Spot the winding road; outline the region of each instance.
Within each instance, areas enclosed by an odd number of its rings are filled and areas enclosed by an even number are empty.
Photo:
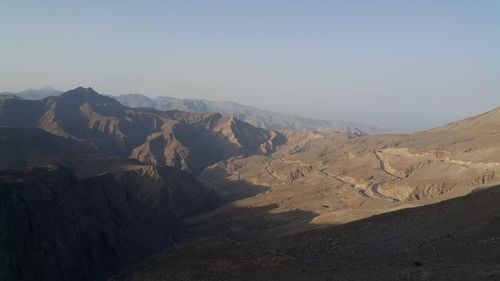
[[[324,169],[319,171],[321,172],[321,173],[327,176],[335,179],[347,185],[351,188],[357,190],[360,195],[366,198],[388,201],[393,202],[397,202],[400,200],[385,195],[381,193],[378,189],[379,187],[382,183],[373,184],[369,191],[371,192],[369,192],[364,188],[360,186],[353,182],[350,182],[338,176],[331,174]]]
[[[375,150],[374,153],[376,157],[379,162],[380,167],[382,171],[383,171],[387,174],[400,180],[401,179],[403,179],[397,175],[393,174],[387,167],[385,163],[382,159],[379,154],[379,151]]]
[[[322,169],[318,171],[324,175],[342,183],[355,190],[363,197],[377,200],[381,200],[393,202],[399,202],[400,200],[388,196],[382,193],[379,188],[382,183],[378,183],[374,184],[368,189],[366,187],[358,185],[357,183],[349,180],[343,177],[329,173],[326,169]],[[283,185],[284,183],[278,176],[270,167],[274,161],[270,161],[263,169],[274,179]],[[286,163],[302,166],[311,164],[304,163],[299,160],[287,160],[282,157],[279,161]],[[233,161],[237,159],[230,159],[228,162],[233,165],[241,170],[242,166],[233,162]],[[236,171],[230,171],[239,181],[241,175]],[[381,167],[385,167],[383,161],[379,159],[381,163]],[[389,172],[384,170],[387,173],[392,176],[396,177]]]
[[[264,169],[265,169],[268,174],[276,180],[282,183],[283,184],[282,180],[279,179],[269,167],[272,165],[273,161],[269,162],[268,163]]]
[[[391,197],[385,195],[379,191],[379,188],[382,183],[375,183],[377,184],[373,184],[371,188],[372,193],[380,199],[383,199],[389,201],[395,202],[399,202],[401,200]]]
[[[234,159],[235,160],[239,158],[232,158],[228,160],[229,164],[230,164],[238,168],[239,169],[243,168],[242,167],[241,165],[234,163]],[[231,173],[233,175],[235,175],[237,180],[240,180],[240,173],[234,170],[232,170]]]

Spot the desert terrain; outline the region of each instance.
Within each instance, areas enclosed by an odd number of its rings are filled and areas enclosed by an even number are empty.
[[[0,100],[0,168],[1,227],[0,238],[2,267],[0,277],[6,280],[203,280],[493,280],[500,278],[498,208],[500,176],[500,108],[437,128],[410,134],[369,135],[341,130],[270,130],[253,126],[230,115],[124,106],[114,99],[82,87],[35,101],[7,95]]]

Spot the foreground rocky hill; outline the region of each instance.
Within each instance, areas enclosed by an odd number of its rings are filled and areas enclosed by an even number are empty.
[[[156,167],[124,161],[120,163],[113,160],[106,163],[84,163],[78,168],[79,178],[67,167],[54,166],[0,170],[0,258],[1,262],[0,279],[5,280],[104,280],[125,266],[171,246],[181,237],[183,231],[182,220],[188,216],[209,210],[219,205],[218,197],[188,174],[171,167]],[[94,169],[106,168],[109,172],[90,171],[89,165]],[[84,173],[97,175],[83,177]]]
[[[1,220],[0,240],[2,267],[0,274],[3,280],[101,280],[128,264],[166,247],[179,235],[179,221],[169,209],[144,205],[128,190],[119,185],[111,174],[105,174],[80,180],[73,176],[69,170],[59,167],[46,167],[3,171],[0,175]],[[156,214],[151,217],[146,214]]]
[[[397,211],[338,226],[334,225],[297,234],[260,239],[243,239],[239,236],[221,235],[202,238],[187,241],[173,250],[155,256],[130,268],[112,280],[129,281],[162,280],[382,280],[496,280],[500,278],[499,254],[500,224],[499,215],[500,185],[475,192],[466,196],[431,205]],[[273,217],[270,208],[252,210],[262,216]],[[307,229],[306,221],[302,228]]]

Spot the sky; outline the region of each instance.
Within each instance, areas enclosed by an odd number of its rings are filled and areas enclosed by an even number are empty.
[[[108,94],[141,93],[152,97],[163,95],[185,98],[199,98],[233,101],[275,111],[327,119],[347,120],[380,126],[398,132],[406,132],[434,127],[500,106],[500,1],[492,0],[409,0],[403,1],[353,0],[337,1],[295,0],[161,1],[146,0],[140,1],[113,0],[57,1],[0,0],[0,91],[16,91],[50,86],[64,91],[81,85]]]

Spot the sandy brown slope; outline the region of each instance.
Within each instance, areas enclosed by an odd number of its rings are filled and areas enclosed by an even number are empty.
[[[498,263],[500,252],[500,223],[499,214],[500,186],[475,192],[469,195],[432,205],[398,211],[339,226],[332,226],[286,237],[251,240],[225,235],[187,241],[172,250],[151,258],[131,268],[112,280],[132,280],[136,281],[157,280],[497,280],[500,276],[500,267]],[[271,215],[265,211],[254,210],[262,216]]]
[[[314,223],[319,225],[333,223],[341,223],[379,213],[412,206],[423,205],[467,194],[476,187],[500,182],[500,113],[498,109],[485,114],[458,122],[445,127],[408,135],[391,135],[351,138],[341,135],[315,133],[320,136],[308,139],[300,143],[289,142],[278,151],[268,156],[259,155],[233,158],[215,164],[205,169],[197,178],[229,200],[234,200],[265,191],[261,194],[232,203],[239,207],[250,208],[274,205],[273,212],[277,214],[295,210],[315,213]]]

